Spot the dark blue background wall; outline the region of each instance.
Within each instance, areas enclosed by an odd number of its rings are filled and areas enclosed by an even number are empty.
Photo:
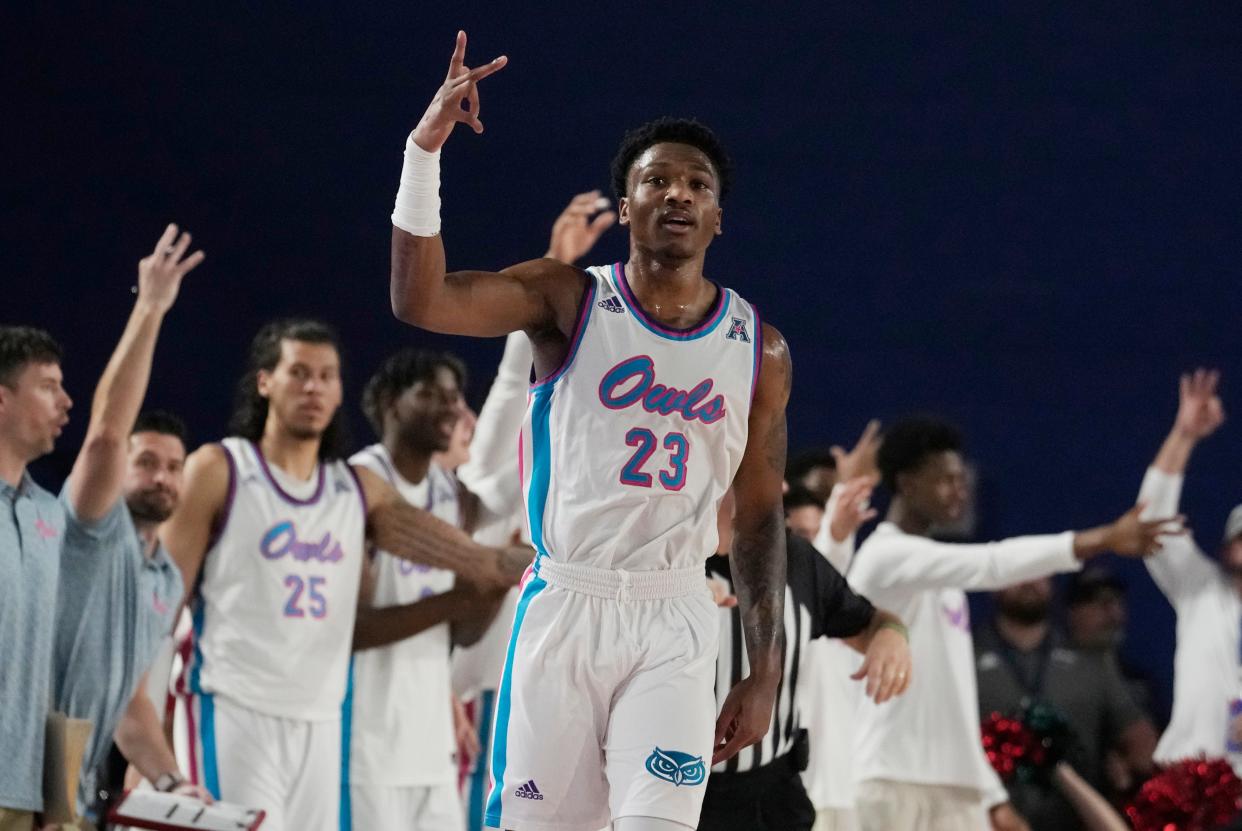
[[[717,4],[574,4],[525,10],[528,4],[308,3],[289,6],[7,12],[3,27],[3,321],[41,324],[66,341],[68,385],[78,401],[74,429],[37,471],[52,483],[66,472],[86,418],[90,392],[128,313],[134,266],[170,219],[191,229],[210,257],[189,279],[161,341],[150,402],[183,411],[202,441],[221,433],[247,341],[261,321],[290,311],[321,315],[340,325],[348,345],[350,401],[381,356],[405,342],[450,346],[470,360],[480,398],[501,344],[432,337],[397,324],[387,306],[389,220],[404,140],[442,78],[456,28],[468,30],[474,63],[506,52],[512,63],[483,88],[484,137],[459,130],[444,152],[444,217],[450,266],[497,267],[542,253],[549,223],[572,192],[607,186],[607,164],[623,129],[662,113],[695,115],[714,125],[731,147],[740,175],[708,273],[756,300],[790,340],[797,370],[791,422],[794,446],[851,439],[871,415],[889,419],[913,409],[941,411],[964,425],[983,478],[986,535],[1055,530],[1102,521],[1125,509],[1174,412],[1176,373],[1201,361],[1226,371],[1226,405],[1239,399],[1239,136],[1242,132],[1242,38],[1237,7],[993,3],[947,11],[889,6],[789,14]],[[1215,540],[1227,509],[1242,497],[1236,476],[1242,433],[1231,423],[1196,456],[1185,503],[1203,541]],[[1172,615],[1140,567],[1126,566],[1137,608],[1130,650],[1164,677],[1171,671]],[[597,261],[624,257],[626,236],[615,229],[600,244]]]

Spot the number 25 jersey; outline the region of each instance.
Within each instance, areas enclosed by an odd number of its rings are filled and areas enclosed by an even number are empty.
[[[365,542],[365,514],[360,485],[345,461],[320,461],[309,483],[299,483],[267,462],[256,444],[240,438],[227,438],[221,443],[230,460],[230,496],[215,540],[207,552],[193,602],[194,649],[189,679],[193,693],[217,694],[247,708],[272,716],[315,721],[339,719],[344,698]]]
[[[567,356],[558,370],[532,384],[519,450],[530,535],[540,558],[603,569],[646,570],[697,567],[717,549],[716,508],[734,478],[746,446],[749,412],[760,365],[762,334],[758,311],[734,292],[722,286],[701,324],[683,331],[663,326],[643,311],[627,281],[623,263],[587,268],[588,282]]]

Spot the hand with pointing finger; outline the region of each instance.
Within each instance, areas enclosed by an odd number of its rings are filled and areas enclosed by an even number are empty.
[[[478,91],[478,82],[503,68],[507,62],[507,57],[501,56],[482,66],[472,69],[465,65],[466,33],[459,31],[446,78],[413,132],[413,141],[425,151],[433,153],[439,150],[447,140],[455,125],[460,122],[467,124],[477,133],[482,133],[484,128],[479,116],[480,102]]]

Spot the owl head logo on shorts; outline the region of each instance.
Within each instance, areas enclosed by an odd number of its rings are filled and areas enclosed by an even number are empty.
[[[664,750],[656,747],[646,761],[646,769],[655,777],[678,786],[685,785],[690,786],[702,784],[706,778],[706,769],[701,756],[693,756],[681,752]]]

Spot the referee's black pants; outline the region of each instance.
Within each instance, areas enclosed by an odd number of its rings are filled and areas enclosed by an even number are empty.
[[[703,831],[810,831],[815,821],[815,811],[791,758],[795,754],[787,754],[762,767],[742,773],[712,773],[708,779],[698,830]]]

